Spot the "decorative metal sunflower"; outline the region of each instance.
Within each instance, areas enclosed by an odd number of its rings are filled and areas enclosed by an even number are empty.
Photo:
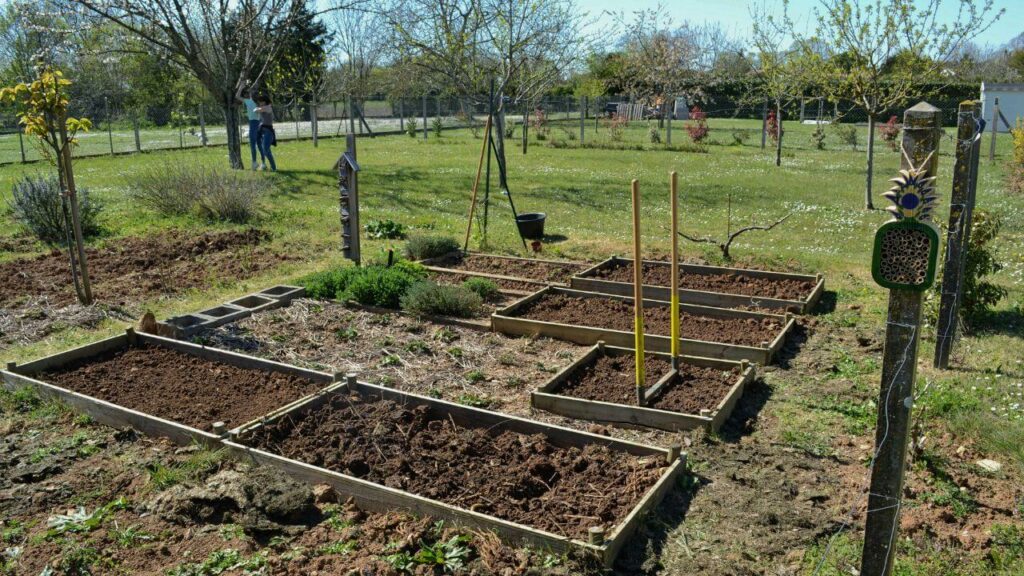
[[[890,180],[895,185],[882,196],[893,202],[893,206],[885,208],[899,220],[906,218],[921,220],[930,220],[934,204],[938,197],[934,186],[935,176],[926,176],[926,167],[928,159],[920,167],[900,170],[899,176]]]

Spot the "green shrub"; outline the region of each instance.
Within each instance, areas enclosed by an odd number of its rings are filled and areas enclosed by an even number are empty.
[[[454,238],[437,235],[420,235],[410,237],[406,243],[405,248],[407,257],[413,260],[421,260],[441,256],[459,249],[458,243]]]
[[[826,134],[823,123],[817,123],[815,128],[811,135],[812,142],[817,150],[824,150],[825,147]]]
[[[407,135],[411,138],[416,138],[417,134],[417,120],[413,117],[409,117],[405,122],[405,130]]]
[[[364,226],[368,237],[372,239],[404,239],[406,236],[406,227],[402,224],[389,219],[385,220],[377,220],[371,221]]]
[[[648,133],[649,141],[653,144],[659,144],[662,142],[660,130],[657,127],[652,125],[649,129]]]
[[[436,116],[432,121],[432,130],[436,138],[440,138],[442,136],[443,124],[443,120],[440,116]]]
[[[360,268],[360,273],[356,274],[349,280],[348,285],[341,289],[337,295],[339,300],[353,300],[362,304],[388,308],[396,308],[400,306],[402,296],[409,290],[411,286],[420,280],[417,276],[399,267],[384,267],[373,266]]]
[[[401,305],[402,309],[416,314],[448,316],[467,318],[478,315],[482,305],[482,300],[479,295],[464,286],[444,285],[439,285],[431,281],[421,281],[413,285],[401,299]]]
[[[346,267],[328,270],[311,274],[300,279],[296,282],[305,288],[307,297],[318,299],[330,299],[335,297],[338,293],[346,288],[354,275],[359,273],[360,269],[356,267]]]
[[[469,290],[477,294],[482,300],[488,300],[495,297],[499,292],[499,287],[492,281],[486,278],[478,277],[471,277],[463,282],[463,286]]]
[[[26,176],[14,184],[9,205],[15,219],[31,231],[39,240],[52,245],[63,245],[67,243],[67,226],[59,181],[56,177]],[[103,206],[90,199],[88,189],[82,188],[77,191],[79,204],[82,233],[84,237],[97,236],[101,230],[97,220]]]
[[[984,210],[974,210],[971,231],[962,280],[962,293],[960,301],[960,316],[968,326],[982,317],[993,306],[1008,295],[1008,291],[1003,287],[985,280],[984,278],[997,273],[1003,269],[1003,264],[997,261],[993,245],[1001,227],[1001,221],[998,216]],[[929,295],[928,310],[933,322],[937,319],[942,290],[941,272]]]
[[[197,212],[208,220],[241,223],[249,222],[257,216],[259,200],[268,193],[271,185],[266,179],[235,171],[226,172],[220,169],[203,167],[185,167],[181,164],[167,161],[151,166],[132,176],[127,183],[130,197],[140,204],[162,215],[173,216]]]
[[[840,141],[844,144],[851,146],[852,150],[856,151],[858,144],[858,135],[856,126],[852,124],[845,124],[837,122],[832,125]]]

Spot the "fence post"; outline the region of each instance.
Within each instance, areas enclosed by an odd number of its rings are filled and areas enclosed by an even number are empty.
[[[202,103],[199,103],[199,113],[200,133],[201,145],[205,148],[208,144],[208,140],[205,120],[204,107]]]
[[[997,96],[994,100],[993,112],[992,116],[991,125],[992,130],[991,134],[989,152],[989,161],[994,163],[995,157],[998,129],[998,123],[1000,114],[999,107],[999,100]]]
[[[427,114],[427,96],[424,94],[422,97],[422,109],[423,131],[423,139],[426,140],[428,139]]]
[[[134,132],[135,148],[136,152],[141,152],[141,143],[139,125],[137,114],[136,112],[133,116],[133,128]]]
[[[977,180],[978,161],[981,136],[977,119],[981,105],[973,100],[959,104],[958,125],[948,228],[942,283],[940,307],[938,316],[934,368],[944,369],[948,367],[951,350],[956,336],[966,259],[966,254],[972,222],[974,202],[972,191]]]
[[[314,147],[318,147],[318,104],[315,96],[312,97],[311,118],[311,133]]]
[[[107,126],[109,149],[110,147],[110,153],[112,156],[115,154],[113,142],[112,137],[112,130],[111,119],[109,109],[109,100],[106,96],[104,99],[105,109],[105,118]]]
[[[671,147],[672,141],[672,122],[675,112],[675,99],[669,96],[668,101],[666,124],[666,144]]]
[[[580,97],[580,109],[579,113],[580,125],[580,143],[581,147],[584,143],[585,133],[585,110],[586,96]]]
[[[934,198],[932,183],[936,172],[941,131],[941,111],[928,103],[922,102],[905,111],[902,147],[904,152],[900,167],[910,173],[896,180],[893,190],[896,219],[883,224],[876,234],[872,270],[875,281],[890,290],[876,433],[861,569],[862,576],[887,576],[892,572],[899,523],[917,360],[923,295],[933,282],[938,236],[929,214]]]

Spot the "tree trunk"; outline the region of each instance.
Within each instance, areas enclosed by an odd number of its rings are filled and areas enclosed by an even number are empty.
[[[865,208],[868,210],[874,210],[872,195],[873,165],[873,153],[875,138],[875,115],[868,113],[868,123],[867,156],[866,184],[865,197]]]
[[[77,251],[77,258],[78,272],[80,276],[82,292],[80,298],[82,305],[89,305],[93,303],[90,278],[81,225],[81,218],[72,165],[71,145],[69,144],[65,125],[61,123],[60,134],[63,147],[62,154],[62,160],[67,197],[70,205],[74,245],[67,248]]]
[[[776,102],[776,155],[775,162],[776,166],[781,166],[783,130],[781,110],[781,102]]]
[[[227,144],[230,167],[236,169],[243,169],[241,150],[241,139],[239,129],[239,121],[238,104],[235,100],[233,94],[225,94],[223,102],[223,110],[225,117],[225,121],[227,136]]]
[[[503,99],[503,95],[499,93],[499,102],[502,102],[495,115],[498,127],[495,151],[499,169],[499,187],[504,191],[508,191],[507,176],[507,166],[506,161],[504,136],[506,118],[504,112],[505,111]]]

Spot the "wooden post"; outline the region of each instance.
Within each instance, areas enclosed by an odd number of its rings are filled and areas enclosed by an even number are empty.
[[[861,570],[862,576],[887,576],[892,572],[902,498],[903,484],[916,370],[921,316],[922,291],[908,288],[892,288],[890,293],[875,444]],[[904,117],[902,169],[911,170],[923,167],[927,178],[935,175],[941,134],[941,111],[927,103],[922,102],[907,110]]]
[[[634,324],[637,404],[641,406],[644,404],[644,393],[646,381],[644,359],[644,331],[642,285],[642,261],[640,225],[640,200],[638,180],[632,179],[631,186],[633,225],[634,288],[634,298],[635,320]]]
[[[963,278],[968,247],[967,241],[972,222],[974,200],[971,191],[977,179],[978,156],[981,140],[978,120],[981,104],[972,100],[960,103],[958,118],[957,143],[955,156],[948,228],[940,304],[937,327],[934,367],[944,369],[948,367],[950,354],[956,335],[963,285]]]
[[[423,132],[423,139],[426,140],[428,139],[427,113],[427,96],[423,94],[422,99],[422,110]]]
[[[17,132],[18,134],[19,143],[21,160],[22,163],[27,163],[27,159],[24,144],[23,135],[23,131],[19,128]]]
[[[105,109],[105,119],[107,126],[109,149],[110,147],[110,154],[113,156],[115,153],[112,137],[112,126],[109,109],[109,99],[105,97],[104,99]]]
[[[76,271],[81,279],[82,297],[82,304],[89,305],[93,303],[93,298],[91,290],[91,283],[81,224],[81,217],[72,162],[72,149],[68,139],[65,122],[61,122],[59,128],[60,139],[63,146],[61,155],[64,165],[66,191],[71,210],[73,238],[75,246],[68,246],[68,250],[77,252],[77,270],[73,270],[73,275]],[[76,260],[73,256],[72,261]]]
[[[991,124],[992,131],[991,134],[989,150],[989,161],[994,163],[995,159],[996,148],[998,129],[998,123],[1000,115],[999,106],[999,98],[994,98],[993,110]]]
[[[139,126],[137,114],[133,114],[133,125],[135,144],[135,148],[136,152],[141,152],[141,143]]]
[[[677,176],[676,172],[672,171],[670,175],[671,233],[672,238],[671,247],[671,264],[670,269],[671,279],[670,284],[671,344],[670,349],[672,357],[671,362],[673,369],[677,370],[680,352],[679,348],[680,344],[679,289],[679,255]]]
[[[464,243],[464,251],[468,251],[468,245],[471,233],[472,225],[472,220],[474,215],[476,202],[481,175],[483,169],[484,157],[488,149],[488,144],[490,140],[490,134],[492,117],[489,115],[485,123],[484,138],[478,163],[478,168],[472,190],[471,204]]]

